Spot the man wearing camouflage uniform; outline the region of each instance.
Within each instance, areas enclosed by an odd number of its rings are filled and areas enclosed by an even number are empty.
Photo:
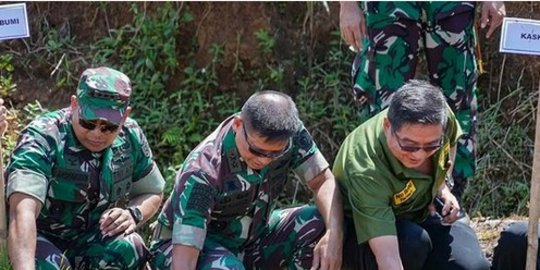
[[[475,168],[476,120],[477,115],[476,84],[478,75],[476,62],[474,20],[476,2],[455,2],[437,1],[415,2],[363,2],[363,14],[355,2],[341,2],[340,25],[343,39],[359,52],[353,64],[353,94],[359,106],[361,123],[387,107],[392,94],[407,81],[414,78],[421,45],[424,47],[430,82],[442,88],[447,101],[454,112],[464,132],[458,143],[456,162],[452,176],[455,182],[453,193],[459,198],[462,194],[467,180],[473,177]],[[503,2],[484,2],[482,8],[481,27],[490,26],[487,35],[488,39],[501,23],[506,11]]]
[[[252,95],[244,105],[241,112],[228,118],[208,137],[190,153],[177,175],[174,189],[158,218],[159,223],[155,229],[151,249],[154,255],[153,268],[158,269],[302,269],[340,269],[342,244],[342,213],[340,196],[328,164],[300,120],[294,103],[289,96],[275,91],[264,91]],[[313,190],[316,206],[303,206],[272,211],[289,175],[291,170]]]
[[[143,132],[136,122],[128,117],[131,109],[128,105],[131,92],[130,80],[122,73],[110,68],[102,67],[83,71],[76,94],[72,96],[70,107],[49,113],[37,118],[22,131],[6,171],[10,220],[8,244],[10,260],[15,269],[138,269],[146,263],[148,251],[141,236],[134,231],[156,213],[160,205],[164,180],[152,157],[151,152]]]

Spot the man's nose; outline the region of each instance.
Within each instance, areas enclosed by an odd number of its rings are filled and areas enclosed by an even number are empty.
[[[101,126],[97,126],[97,127],[90,131],[89,132],[90,135],[94,137],[98,137],[103,135],[103,133],[101,131]]]
[[[273,159],[274,158],[259,156],[257,158],[259,162],[265,165],[269,164]]]
[[[430,154],[424,150],[426,149],[420,148],[419,150],[412,153],[416,160],[417,159],[421,159],[428,158],[426,157]]]

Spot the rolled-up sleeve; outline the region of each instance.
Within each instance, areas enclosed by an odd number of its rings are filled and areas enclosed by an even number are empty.
[[[172,243],[196,247],[202,250],[206,236],[208,223],[211,211],[215,203],[215,197],[218,190],[207,181],[206,175],[200,172],[191,172],[181,173],[179,182],[172,194],[173,217],[173,226]]]
[[[155,163],[153,163],[151,169],[148,174],[139,179],[133,183],[133,187],[130,193],[130,197],[132,198],[142,194],[158,194],[162,193],[165,185],[165,181],[160,171]]]
[[[53,155],[46,138],[35,128],[30,127],[22,131],[18,142],[12,154],[8,167],[6,168],[7,174],[6,200],[9,200],[9,196],[15,192],[19,192],[36,198],[44,204],[46,196],[48,183],[51,176],[53,163],[52,161]]]
[[[293,138],[293,145],[294,143],[293,151],[295,151],[293,158],[293,171],[305,182],[310,181],[330,166],[318,148],[309,132],[303,127]]]

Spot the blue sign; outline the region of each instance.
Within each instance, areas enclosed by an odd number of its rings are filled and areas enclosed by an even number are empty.
[[[0,5],[0,40],[22,38],[29,37],[29,30],[26,7],[25,3],[18,4]]]
[[[540,21],[520,18],[503,18],[502,31],[500,45],[500,52],[533,55],[540,55]]]

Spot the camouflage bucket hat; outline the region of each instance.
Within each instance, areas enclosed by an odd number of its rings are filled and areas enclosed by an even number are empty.
[[[80,117],[87,120],[102,119],[118,125],[120,122],[128,106],[131,92],[131,84],[129,78],[124,74],[116,70],[106,67],[100,67],[87,69],[82,73],[77,90],[77,97],[80,110]]]

